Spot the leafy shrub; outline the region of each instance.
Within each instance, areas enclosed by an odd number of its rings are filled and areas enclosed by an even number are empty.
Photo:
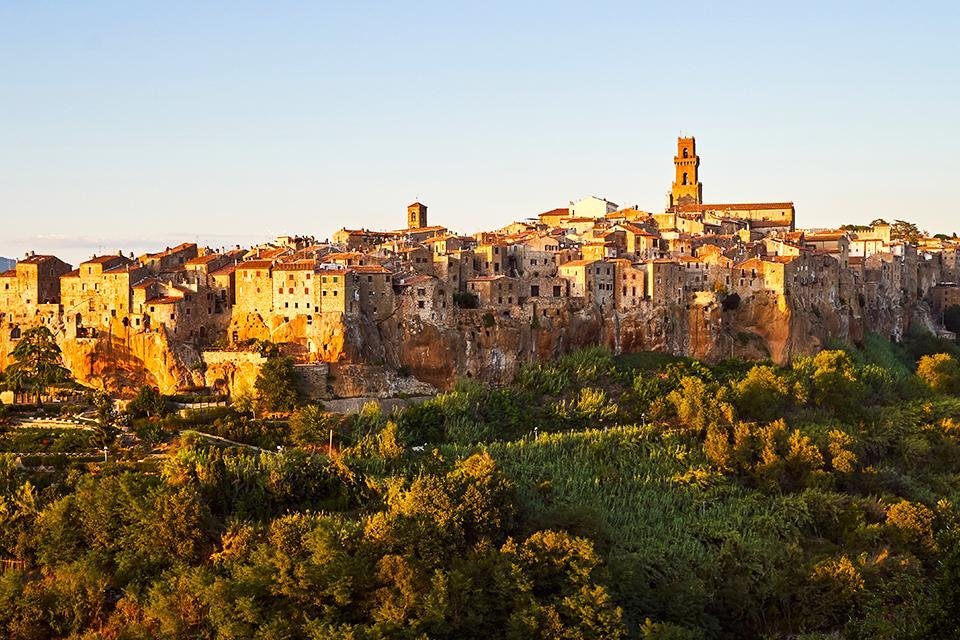
[[[946,353],[940,353],[921,357],[917,367],[917,375],[930,389],[937,393],[952,394],[960,394],[960,362]]]
[[[127,406],[126,411],[131,417],[136,418],[162,416],[166,411],[167,404],[165,399],[155,388],[148,386],[141,386],[136,395]]]
[[[256,380],[255,385],[258,406],[263,410],[270,412],[289,412],[294,410],[300,405],[300,396],[297,376],[292,359],[288,357],[270,357],[263,365]]]

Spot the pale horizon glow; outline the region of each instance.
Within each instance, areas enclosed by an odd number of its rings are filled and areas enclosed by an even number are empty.
[[[955,3],[806,3],[778,6],[773,3],[553,3],[495,2],[474,6],[451,3],[188,3],[28,2],[15,0],[0,5],[0,256],[18,258],[30,250],[58,255],[74,264],[97,253],[155,251],[188,240],[215,247],[262,242],[282,234],[329,238],[338,227],[392,229],[404,226],[406,205],[417,199],[429,205],[430,222],[466,233],[499,227],[592,194],[655,212],[664,209],[677,137],[682,131],[697,138],[706,202],[794,201],[800,227],[820,227],[908,218],[932,233],[960,231],[953,188],[958,170],[960,83],[957,61],[960,12]]]

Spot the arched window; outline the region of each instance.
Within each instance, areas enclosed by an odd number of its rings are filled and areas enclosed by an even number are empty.
[[[687,148],[684,148],[682,154],[683,158],[688,158],[689,156],[688,157],[689,152]]]
[[[688,175],[687,173],[683,173],[682,178],[682,185],[687,185],[688,183]]]

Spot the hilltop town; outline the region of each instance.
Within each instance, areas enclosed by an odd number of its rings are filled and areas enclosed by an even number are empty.
[[[946,336],[941,312],[960,301],[956,238],[928,237],[902,221],[824,229],[799,229],[793,202],[713,204],[704,200],[695,138],[678,138],[674,180],[663,212],[648,212],[591,196],[501,228],[466,236],[430,222],[427,206],[417,201],[407,207],[403,229],[384,231],[342,228],[328,242],[292,235],[257,247],[215,251],[189,243],[136,257],[120,253],[94,256],[75,268],[52,255],[28,254],[0,276],[0,370],[10,363],[8,355],[24,330],[43,323],[54,332],[69,368],[79,380],[120,392],[148,383],[165,391],[222,384],[234,390],[249,379],[259,344],[276,343],[304,367],[316,369],[320,396],[398,392],[424,383],[443,389],[462,376],[496,383],[508,381],[524,362],[554,357],[586,345],[604,344],[617,353],[656,349],[715,361],[732,356],[787,362],[796,355],[813,352],[832,340],[856,342],[872,331],[895,340],[916,325]]]

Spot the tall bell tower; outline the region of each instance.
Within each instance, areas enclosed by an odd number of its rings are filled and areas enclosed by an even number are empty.
[[[694,204],[702,204],[702,185],[699,181],[698,171],[699,167],[699,158],[696,153],[695,137],[680,137],[677,142],[678,146],[677,153],[674,159],[675,167],[675,177],[670,196],[670,206]]]
[[[414,229],[423,228],[428,226],[427,219],[427,206],[417,202],[415,202],[407,207],[408,217],[408,229]]]

